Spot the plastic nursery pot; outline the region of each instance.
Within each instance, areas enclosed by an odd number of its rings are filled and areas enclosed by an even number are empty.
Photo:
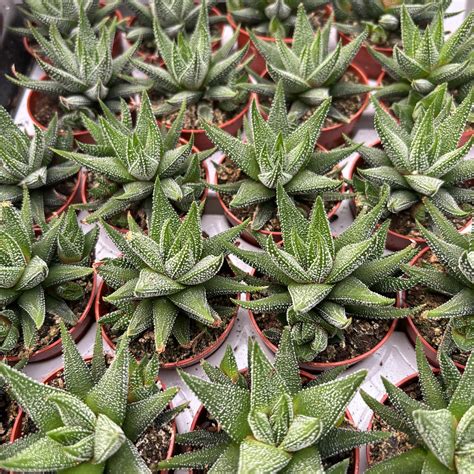
[[[80,185],[79,194],[80,192],[80,202],[83,204],[88,204],[88,182],[87,184],[88,170],[82,170],[82,174],[83,176]],[[208,188],[206,187],[203,191],[199,200],[202,204],[206,201],[208,194]],[[115,226],[111,226],[116,230],[122,233],[128,233],[129,229]],[[200,151],[193,145],[192,150],[193,153],[197,153]],[[203,167],[207,177],[207,166],[201,164]],[[184,139],[180,139],[180,144],[185,144],[187,143]]]
[[[355,57],[352,62],[353,64],[362,69],[369,79],[376,79],[382,71],[382,67],[372,56],[369,52],[366,44],[364,43]],[[374,49],[378,52],[390,57],[392,56],[393,49],[390,47],[386,47],[374,46]],[[346,45],[352,42],[352,38],[346,34],[338,30],[338,38],[342,40],[342,44]]]
[[[12,429],[10,440],[10,444],[17,440],[22,436],[22,426],[23,422],[24,412],[22,408],[20,408]],[[166,459],[170,459],[173,455],[175,446],[175,441],[177,429],[175,420],[173,420],[171,424],[172,426],[172,431],[169,445],[166,457]],[[44,384],[48,384],[57,377],[60,373],[64,371],[64,365],[58,369],[50,373],[43,381]],[[160,384],[163,391],[166,390],[166,386],[158,376],[157,380]],[[90,356],[84,358],[85,362],[90,362],[93,358]],[[169,403],[169,407],[172,408],[172,403]]]
[[[418,237],[411,237],[401,234],[389,229],[386,244],[386,248],[389,250],[396,251],[401,250],[412,244],[422,247],[426,247],[426,240]],[[352,179],[358,167],[363,165],[364,161],[363,159],[359,154],[349,163],[348,174],[348,179]],[[357,211],[355,199],[351,199],[350,206],[351,211],[355,218]],[[472,218],[458,231],[462,233],[466,232],[469,228],[472,222]],[[379,147],[381,143],[379,139],[368,146]]]
[[[241,27],[237,40],[238,48],[240,49],[250,42],[250,46],[246,58],[250,57],[252,55],[254,57],[249,66],[249,67],[258,74],[263,73],[266,69],[266,62],[252,42],[249,34],[245,27]],[[234,31],[237,30],[238,26],[234,20],[230,11],[227,15],[227,21]],[[271,37],[257,35],[258,38],[266,42],[276,42],[275,38]],[[325,19],[327,20],[330,16],[332,12],[332,8],[327,5],[324,7],[325,11]],[[287,44],[292,44],[293,40],[292,38],[283,38],[283,41]]]
[[[82,314],[75,325],[69,329],[69,332],[74,341],[79,341],[90,326],[93,320],[91,316],[95,295],[98,285],[97,277],[94,272],[93,276],[91,292],[86,306]],[[56,357],[62,353],[62,345],[60,337],[57,340],[46,346],[32,353],[28,361],[30,363],[44,361]],[[17,356],[10,356],[6,355],[6,361],[10,366],[15,364],[21,359]]]
[[[194,417],[189,431],[191,432],[197,430],[203,421],[204,423],[207,412],[205,406],[201,404],[198,409]],[[359,474],[360,470],[360,449],[356,447],[353,451],[353,458],[354,466],[353,470],[351,474]],[[315,379],[315,376],[309,373],[304,371],[300,371],[301,378],[305,378],[311,381]],[[345,418],[349,424],[355,427],[354,421],[348,409],[347,409],[345,413]],[[239,371],[245,374],[249,369],[243,369]],[[194,470],[190,469],[188,472],[189,474],[193,474]]]
[[[415,347],[417,338],[421,341],[425,355],[432,366],[439,367],[437,356],[437,350],[424,338],[411,317],[404,318],[404,328],[412,345]],[[419,260],[422,259],[425,254],[430,251],[430,247],[425,247],[411,260],[410,265],[412,266],[416,265]],[[406,300],[407,291],[404,291],[397,294],[397,307],[407,307]],[[454,360],[453,361],[457,368],[464,370],[465,366]]]
[[[353,358],[334,362],[303,362],[299,364],[301,368],[311,371],[319,372],[340,366],[351,366],[369,357],[382,347],[392,335],[396,328],[398,320],[393,320],[386,334],[373,348],[368,351]],[[254,329],[267,347],[269,349],[275,354],[278,348],[264,335],[262,330],[259,326],[252,311],[248,310],[249,317]]]
[[[240,225],[243,221],[236,216],[230,209],[224,201],[219,193],[215,192],[219,203],[222,208],[227,219],[232,225]],[[276,242],[280,242],[282,239],[282,232],[259,230],[258,232],[265,236],[271,235]],[[209,166],[214,166],[211,164],[206,164],[206,181],[211,184],[218,184],[218,177],[216,172],[212,179],[209,170]],[[253,245],[259,246],[257,241],[249,232],[245,231],[240,235],[244,240]],[[343,201],[338,201],[331,209],[327,215],[330,220],[335,217]],[[225,159],[225,156],[221,156],[216,162],[218,164],[222,164]],[[346,192],[346,186],[344,183],[341,188],[341,193]],[[324,147],[317,145],[320,151],[327,151]]]
[[[216,341],[199,353],[193,356],[176,362],[160,363],[160,368],[165,369],[185,368],[196,364],[213,354],[224,342],[229,335],[237,319],[237,307],[234,314],[228,323],[226,328]],[[95,302],[95,318],[98,323],[101,317],[106,313],[105,304],[103,301],[104,294],[107,287],[103,281],[99,284]],[[115,350],[116,346],[107,330],[104,326],[101,326],[101,331],[103,339],[111,348]]]

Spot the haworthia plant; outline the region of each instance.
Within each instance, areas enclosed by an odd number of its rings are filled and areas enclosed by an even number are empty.
[[[397,472],[410,472],[414,474],[431,473],[448,473],[466,474],[472,471],[473,461],[472,456],[474,412],[474,356],[470,356],[463,374],[461,374],[449,357],[443,352],[437,353],[441,371],[439,375],[434,374],[423,352],[423,346],[418,339],[416,352],[419,376],[418,383],[423,397],[419,400],[413,398],[385,378],[382,379],[391,406],[382,404],[363,391],[361,393],[364,400],[380,419],[395,431],[406,434],[410,448],[404,452],[374,465],[368,469],[367,474],[377,474]]]
[[[22,338],[23,345],[27,350],[35,345],[37,332],[44,325],[47,314],[56,316],[72,327],[81,315],[75,314],[68,304],[86,297],[84,287],[77,281],[88,277],[92,272],[89,259],[98,237],[98,230],[94,228],[85,235],[81,229],[72,210],[66,215],[52,221],[49,226],[44,226],[40,237],[35,237],[33,230],[33,217],[28,193],[25,188],[21,212],[9,202],[0,203],[0,315],[0,352],[5,354],[14,349]]]
[[[328,151],[319,149],[315,151],[316,143],[330,106],[330,100],[324,101],[304,124],[297,126],[292,125],[287,114],[283,84],[280,80],[267,121],[254,100],[251,107],[250,122],[245,121],[246,141],[234,137],[210,123],[202,124],[209,138],[242,172],[242,178],[235,182],[210,186],[217,191],[234,196],[230,204],[230,209],[241,209],[256,205],[251,226],[253,230],[262,229],[269,220],[276,218],[276,189],[279,184],[299,203],[311,206],[316,195],[321,195],[328,200],[342,200],[349,195],[340,193],[342,181],[327,176],[340,161],[347,157],[357,149],[357,145]]]
[[[155,113],[161,117],[178,111],[184,102],[188,106],[196,104],[199,115],[211,120],[213,116],[212,108],[217,107],[224,111],[233,111],[243,107],[247,98],[247,93],[236,86],[249,81],[241,63],[247,51],[246,47],[240,50],[232,52],[237,37],[238,31],[223,45],[215,53],[212,49],[212,41],[209,24],[208,9],[203,1],[200,9],[199,16],[195,29],[189,37],[179,34],[176,40],[171,40],[157,21],[154,21],[154,32],[158,51],[164,63],[162,67],[150,64],[138,59],[133,60],[133,64],[150,78],[153,84],[152,89],[163,98],[163,103],[156,108]]]
[[[145,4],[138,0],[124,0],[124,4],[134,13],[135,17],[134,21],[127,29],[127,39],[134,41],[142,38],[146,40],[154,38],[153,29],[153,22],[157,21],[169,38],[176,38],[180,32],[186,35],[192,32],[196,25],[200,9],[200,5],[192,0],[150,0]],[[217,0],[203,0],[209,9],[217,5]],[[223,20],[222,16],[210,16],[210,23],[213,24]]]
[[[147,94],[143,93],[135,124],[125,100],[121,102],[121,114],[119,119],[102,103],[103,115],[96,122],[83,115],[83,120],[95,142],[91,144],[77,143],[82,152],[56,152],[102,177],[97,179],[98,185],[89,190],[89,196],[94,202],[88,207],[95,209],[84,221],[89,222],[113,218],[133,206],[144,207],[149,212],[151,208],[151,197],[155,180],[159,176],[163,191],[169,200],[180,210],[187,210],[193,201],[199,200],[204,189],[204,185],[201,179],[201,162],[213,153],[213,149],[195,154],[192,149],[192,142],[182,144],[179,140],[184,118],[184,106],[169,131],[158,126]]]
[[[211,381],[204,380],[180,371],[181,377],[219,424],[220,429],[212,432],[201,429],[177,436],[177,443],[193,447],[191,452],[180,454],[160,463],[159,467],[166,469],[210,468],[210,472],[261,473],[315,472],[322,473],[347,473],[350,461],[350,457],[338,462],[330,458],[349,456],[352,449],[365,444],[376,442],[387,437],[386,433],[374,433],[361,432],[344,426],[343,420],[346,408],[366,376],[366,371],[358,371],[351,375],[335,379],[342,371],[338,369],[324,374],[304,386],[301,378],[293,345],[289,332],[285,330],[274,364],[269,361],[258,344],[249,339],[248,346],[249,369],[247,378],[238,371],[236,359],[229,346],[218,368],[204,362],[202,367]]]
[[[434,292],[440,293],[449,297],[447,302],[435,308],[426,311],[423,315],[429,319],[448,319],[449,323],[443,346],[450,348],[450,341],[454,342],[458,349],[469,352],[474,351],[474,236],[472,232],[464,235],[458,233],[457,229],[448,221],[444,217],[436,207],[427,201],[426,206],[436,229],[434,233],[418,223],[421,234],[426,240],[431,250],[443,267],[442,271],[431,265],[412,266],[404,268],[407,274],[419,280],[422,285]]]
[[[163,390],[155,383],[159,368],[157,358],[145,359],[139,363],[128,353],[128,341],[124,337],[111,364],[107,367],[99,330],[97,334],[94,355],[90,364],[84,361],[63,323],[61,329],[64,363],[63,377],[65,384],[65,390],[37,382],[6,364],[0,363],[0,375],[6,382],[9,392],[28,415],[36,429],[12,443],[0,446],[0,467],[14,472],[57,472],[98,474],[105,472],[124,472],[132,474],[147,474],[152,472],[135,445],[150,426],[155,426],[158,431],[161,426],[168,424],[186,405],[181,405],[172,409],[167,408],[179,389],[174,387]]]
[[[22,4],[16,7],[22,13],[27,23],[27,27],[12,27],[11,29],[16,32],[28,37],[33,38],[31,26],[37,28],[42,35],[47,36],[51,25],[54,25],[65,38],[70,38],[74,36],[77,30],[81,9],[82,9],[93,27],[97,28],[106,21],[113,12],[121,5],[119,0],[103,2],[99,0],[23,0]]]
[[[6,110],[0,106],[0,127],[2,131],[0,138],[0,201],[10,201],[17,205],[21,205],[24,186],[30,191],[35,222],[40,222],[44,219],[45,207],[53,211],[65,203],[65,197],[55,190],[55,186],[76,175],[80,171],[80,166],[71,161],[63,159],[52,151],[52,147],[63,150],[71,150],[73,145],[72,136],[59,133],[58,120],[56,115],[51,120],[47,129],[43,131],[36,127],[33,138],[16,125]]]
[[[362,146],[358,151],[369,167],[358,169],[358,176],[354,180],[355,187],[365,201],[374,204],[378,201],[378,191],[382,185],[387,185],[391,188],[387,206],[388,212],[395,214],[408,210],[416,217],[423,221],[424,203],[427,199],[449,217],[465,217],[469,215],[465,207],[474,204],[474,193],[472,189],[463,187],[464,183],[474,177],[474,161],[464,159],[474,143],[472,138],[462,147],[457,146],[465,128],[474,100],[474,92],[471,92],[453,114],[448,108],[435,116],[437,111],[437,103],[432,103],[427,110],[421,110],[411,130],[407,130],[393,118],[374,100],[375,112],[374,125],[382,144],[383,150]]]
[[[336,26],[339,31],[352,35],[360,34],[367,26],[369,31],[368,39],[372,44],[385,46],[389,43],[397,43],[401,35],[400,19],[401,11],[401,4],[405,5],[410,16],[415,24],[425,26],[432,21],[439,9],[447,10],[452,0],[435,1],[431,0],[413,0],[409,1],[397,0],[393,1],[375,0],[331,0],[337,22]]]
[[[405,113],[406,106],[410,107],[424,96],[433,91],[436,86],[448,82],[448,87],[458,104],[468,96],[473,85],[474,75],[474,65],[472,61],[472,51],[474,43],[474,12],[470,12],[467,17],[453,34],[446,40],[443,13],[439,12],[433,22],[423,31],[415,24],[406,7],[402,5],[401,14],[401,24],[402,44],[394,48],[392,57],[388,57],[370,47],[369,51],[372,55],[381,65],[393,82],[381,88],[374,96],[380,98],[387,99],[393,102],[393,110],[399,117]]]
[[[330,0],[227,0],[227,8],[235,23],[239,24],[258,35],[267,36],[271,36],[277,38],[286,38],[292,33],[297,23],[296,19],[298,7],[301,3],[310,14],[316,9],[328,4]]]
[[[303,217],[281,185],[277,189],[277,198],[280,220],[283,233],[283,245],[278,247],[270,236],[266,240],[259,238],[265,251],[260,252],[235,248],[232,253],[267,277],[262,280],[271,283],[267,297],[246,301],[235,301],[241,306],[258,313],[282,314],[290,328],[298,359],[305,362],[311,361],[331,343],[344,341],[344,330],[350,326],[353,318],[377,319],[384,320],[404,317],[419,310],[394,308],[395,299],[381,294],[395,292],[412,286],[417,280],[401,278],[401,265],[408,262],[417,252],[412,246],[388,256],[383,256],[389,221],[385,222],[376,230],[388,198],[388,190],[384,189],[379,204],[370,211],[358,216],[350,227],[337,238],[332,236],[328,219],[324,210],[322,199],[318,196],[309,220]],[[260,278],[250,278],[249,283],[258,284]]]
[[[200,327],[215,328],[225,324],[235,311],[233,307],[212,305],[209,298],[219,295],[234,295],[243,291],[261,290],[263,288],[247,286],[236,279],[219,275],[227,251],[224,244],[230,245],[245,227],[247,223],[212,237],[203,237],[199,206],[193,202],[185,218],[181,220],[165,196],[158,178],[154,186],[153,207],[148,226],[148,236],[142,233],[136,223],[130,218],[130,230],[125,236],[104,222],[105,231],[123,254],[120,258],[106,260],[98,268],[98,272],[108,286],[114,291],[103,300],[117,308],[101,318],[98,323],[110,325],[113,332],[135,338],[148,329],[153,329],[157,353],[165,351],[169,339],[172,335],[181,346],[190,344],[191,330],[191,320]]]
[[[341,99],[369,92],[373,87],[355,81],[345,76],[352,60],[356,55],[367,35],[366,31],[360,35],[349,44],[343,47],[340,41],[333,51],[329,52],[329,42],[332,20],[328,21],[323,28],[315,33],[304,8],[301,4],[298,9],[298,13],[292,45],[288,45],[279,39],[271,43],[264,41],[251,32],[250,35],[255,46],[266,61],[269,78],[253,74],[256,83],[240,86],[246,89],[256,93],[260,96],[271,98],[275,95],[277,83],[282,81],[287,99],[292,120],[300,119],[309,111],[331,97],[335,99]],[[351,119],[333,105],[329,110],[328,116],[339,122],[347,122]]]
[[[115,112],[120,110],[120,97],[129,97],[146,89],[150,85],[128,75],[131,71],[131,59],[139,45],[138,43],[121,55],[113,58],[112,52],[117,23],[113,21],[106,25],[102,25],[96,33],[83,12],[79,19],[78,32],[73,45],[66,42],[66,37],[60,33],[55,24],[51,25],[48,39],[32,27],[32,31],[35,39],[41,47],[51,64],[36,56],[36,60],[41,68],[49,78],[46,80],[32,79],[14,70],[14,77],[7,76],[16,85],[57,97],[63,110],[61,119],[63,123],[73,125],[76,129],[81,124],[79,114],[82,112],[94,119],[99,112],[99,99]]]

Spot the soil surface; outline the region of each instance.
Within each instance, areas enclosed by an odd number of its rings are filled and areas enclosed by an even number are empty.
[[[446,319],[435,319],[427,318],[421,314],[411,318],[423,338],[437,351],[443,340],[443,336],[450,320]],[[426,305],[424,311],[433,309],[445,303],[450,299],[448,296],[432,291],[421,285],[418,285],[406,292],[406,302],[408,306]],[[427,251],[422,258],[417,261],[416,266],[421,266],[426,265],[435,266],[437,270],[444,272],[444,268],[439,262],[437,258],[431,251]],[[461,351],[453,344],[452,352],[450,352],[451,358],[456,362],[465,365],[469,356],[468,351]]]
[[[4,444],[9,442],[14,423],[19,411],[19,406],[15,401],[11,400],[7,393],[3,392],[0,388],[0,446]],[[0,474],[6,471],[0,469]]]
[[[76,174],[55,185],[51,189],[55,197],[61,201],[61,204],[55,207],[45,206],[45,214],[46,218],[50,217],[53,213],[58,211],[65,203],[69,198],[74,191],[77,184],[78,176]]]

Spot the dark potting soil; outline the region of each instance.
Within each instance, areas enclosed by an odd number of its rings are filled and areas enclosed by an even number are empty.
[[[372,466],[380,462],[391,458],[396,455],[404,453],[414,447],[409,441],[409,437],[404,432],[395,431],[377,415],[375,413],[373,420],[372,431],[379,431],[390,432],[394,435],[390,438],[389,438],[370,446],[370,455],[369,466]],[[422,401],[422,396],[421,389],[417,381],[414,381],[403,387],[403,391],[415,400]],[[390,400],[387,400],[384,405],[391,406]]]
[[[326,24],[329,17],[326,8],[323,6],[315,9],[308,15],[309,20],[314,29],[316,30],[323,27]]]
[[[436,319],[428,318],[422,313],[411,318],[423,338],[437,351],[443,341],[444,334],[449,322],[449,319]],[[430,290],[420,285],[416,285],[406,293],[406,302],[408,306],[426,305],[423,311],[428,311],[437,307],[448,301],[449,297],[445,295]],[[439,262],[436,256],[429,250],[417,261],[416,266],[420,266],[425,265],[434,266],[439,270],[444,272],[444,268]],[[450,356],[456,362],[465,365],[469,356],[469,352],[460,350],[454,345],[450,349]]]
[[[337,362],[352,359],[369,351],[379,343],[385,337],[393,321],[376,319],[372,320],[355,318],[347,329],[344,330],[345,342],[329,342],[327,348],[314,359],[314,362]],[[255,320],[262,331],[273,330],[282,331],[284,327],[284,323],[273,313],[254,313]]]
[[[245,178],[245,175],[227,156],[222,163],[216,167],[216,171],[219,184],[233,183]],[[243,208],[234,209],[229,207],[234,195],[222,194],[220,196],[226,205],[236,217],[242,221],[249,217],[253,219],[258,206],[254,205]],[[281,231],[280,223],[275,206],[275,211],[272,216],[262,229],[268,231],[277,232]],[[306,218],[309,218],[313,203],[300,200],[294,195],[295,202],[297,206]],[[333,209],[336,204],[330,201],[324,201],[325,211],[328,213]],[[326,175],[336,179],[340,176],[340,168],[336,168]],[[330,219],[333,221],[338,217],[334,216]]]
[[[78,176],[74,175],[58,183],[51,188],[54,195],[60,202],[60,204],[54,207],[46,206],[45,204],[45,216],[48,217],[50,216],[64,205],[74,191],[77,184]]]
[[[17,403],[10,398],[8,394],[0,389],[0,446],[10,441],[11,434],[15,420],[19,412],[19,407]],[[5,472],[0,469],[0,473]]]
[[[20,359],[25,358],[29,358],[35,352],[43,348],[44,348],[60,339],[60,328],[59,324],[61,320],[58,316],[47,313],[45,319],[44,323],[41,328],[37,331],[37,339],[31,348],[25,348],[20,340],[15,348],[4,355],[20,357]],[[89,301],[91,295],[93,284],[92,277],[88,280],[79,280],[75,282],[83,286],[85,293],[84,297],[76,301],[71,301],[67,303],[76,316],[80,317],[82,315]],[[0,350],[0,357],[4,354]]]

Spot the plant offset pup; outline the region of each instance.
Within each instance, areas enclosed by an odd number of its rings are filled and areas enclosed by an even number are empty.
[[[291,48],[280,39],[273,43],[266,42],[250,32],[251,39],[259,52],[265,59],[270,80],[254,74],[256,84],[249,84],[240,86],[262,96],[272,98],[275,94],[278,81],[282,81],[289,106],[290,116],[293,121],[302,118],[315,107],[319,105],[328,98],[341,99],[369,92],[373,87],[351,81],[345,81],[344,77],[351,62],[357,53],[367,36],[366,31],[360,35],[349,44],[343,47],[340,41],[335,50],[329,53],[329,39],[332,21],[328,21],[324,27],[315,33],[304,8],[300,4]],[[349,118],[333,105],[329,110],[328,116],[339,122],[349,122]]]
[[[25,188],[21,213],[9,202],[0,203],[0,315],[0,352],[7,353],[16,347],[22,333],[23,345],[27,350],[34,346],[37,332],[44,325],[47,313],[57,317],[73,327],[80,315],[75,315],[67,303],[85,298],[84,288],[76,281],[88,276],[93,272],[89,266],[89,257],[95,245],[99,232],[95,228],[84,236],[72,210],[68,215],[52,221],[49,228],[43,228],[42,236],[36,239],[33,230],[33,221],[29,197]]]
[[[179,110],[184,102],[187,106],[196,105],[198,115],[209,120],[213,119],[213,107],[230,112],[243,107],[247,96],[245,91],[237,89],[237,85],[247,82],[247,77],[240,63],[247,52],[247,48],[231,53],[237,37],[238,31],[219,49],[213,53],[207,6],[203,1],[200,11],[198,20],[193,33],[187,38],[180,34],[175,42],[171,40],[157,21],[154,22],[154,33],[158,51],[164,62],[164,67],[155,66],[137,59],[133,60],[134,65],[151,79],[153,83],[152,89],[162,96],[164,100],[154,112],[159,116],[165,116]]]
[[[417,253],[413,246],[389,256],[383,256],[389,221],[383,223],[379,229],[374,231],[387,201],[388,193],[385,189],[377,206],[370,211],[356,218],[353,224],[337,238],[332,237],[329,223],[320,196],[316,200],[310,220],[306,220],[280,185],[277,189],[278,208],[283,235],[283,245],[279,248],[270,236],[266,240],[260,239],[266,252],[251,251],[235,248],[232,253],[271,279],[270,296],[256,300],[235,302],[243,307],[259,313],[286,313],[286,322],[291,328],[291,334],[295,343],[298,360],[311,361],[333,341],[344,340],[344,330],[351,324],[352,318],[389,319],[404,317],[418,310],[393,308],[396,299],[383,296],[380,292],[392,293],[414,285],[411,280],[400,279],[400,266],[408,261]],[[259,279],[251,278],[252,285],[258,283]]]
[[[289,36],[294,29],[297,22],[296,18],[298,6],[301,5],[310,13],[314,10],[329,3],[329,0],[227,0],[227,8],[234,21],[258,35],[275,37],[276,38],[285,38]]]
[[[58,97],[61,107],[65,110],[60,121],[77,126],[80,122],[80,113],[84,113],[91,118],[95,118],[99,111],[99,99],[115,112],[120,110],[120,97],[128,97],[148,88],[137,79],[124,75],[131,72],[131,58],[138,47],[138,43],[117,58],[112,58],[112,49],[116,28],[116,20],[108,25],[103,25],[96,34],[84,13],[80,15],[77,36],[72,47],[53,24],[50,28],[50,41],[33,28],[32,32],[35,38],[52,64],[47,63],[37,56],[36,61],[50,79],[44,80],[33,79],[13,70],[14,77],[8,77],[16,85]]]
[[[181,221],[164,194],[158,178],[154,188],[153,203],[148,235],[143,234],[135,223],[130,218],[130,231],[125,236],[104,223],[106,231],[124,256],[117,259],[106,260],[98,269],[106,284],[115,291],[103,299],[119,309],[100,318],[99,323],[112,325],[112,331],[135,337],[152,327],[154,331],[156,351],[160,353],[165,350],[168,339],[173,335],[181,346],[189,345],[191,335],[190,320],[204,328],[208,327],[215,328],[224,324],[223,317],[227,318],[235,312],[235,308],[212,306],[209,299],[213,296],[239,293],[244,291],[261,290],[261,287],[252,288],[231,278],[219,275],[226,251],[224,244],[234,242],[247,223],[210,238],[202,237],[199,205],[193,202],[186,217]]]
[[[235,138],[212,124],[204,123],[203,126],[208,136],[220,150],[242,170],[243,178],[233,183],[210,186],[220,193],[235,195],[229,205],[231,209],[239,209],[257,205],[252,222],[252,230],[262,229],[268,221],[276,216],[276,189],[279,184],[298,202],[313,204],[316,195],[321,194],[331,200],[341,200],[345,196],[339,192],[343,182],[324,176],[338,163],[356,150],[356,146],[329,151],[314,151],[321,129],[330,107],[330,100],[325,100],[305,123],[296,127],[291,127],[287,114],[282,81],[280,80],[267,122],[263,117],[254,100],[251,107],[250,124],[246,123],[246,142],[242,143],[240,138]]]
[[[210,382],[180,371],[181,378],[202,402],[207,411],[216,419],[221,429],[214,432],[198,430],[178,436],[177,442],[195,447],[194,451],[176,456],[160,463],[159,467],[166,469],[193,468],[197,469],[210,468],[210,472],[261,473],[300,472],[347,472],[350,458],[343,460],[326,470],[323,463],[333,456],[349,455],[351,450],[359,446],[386,438],[386,433],[368,433],[347,429],[342,426],[345,409],[365,377],[367,371],[359,371],[351,375],[335,380],[341,370],[326,373],[303,388],[297,361],[289,332],[285,330],[274,364],[270,363],[257,343],[248,339],[249,380],[239,372],[233,351],[228,347],[219,367],[214,367],[204,361],[203,368]]]
[[[354,183],[363,200],[373,204],[378,202],[378,190],[381,185],[389,185],[390,195],[387,204],[387,210],[395,215],[410,208],[411,215],[424,222],[424,201],[429,200],[447,216],[463,218],[470,215],[460,206],[474,203],[474,194],[472,189],[462,187],[463,183],[474,177],[474,160],[464,160],[474,142],[472,138],[462,147],[457,147],[464,130],[473,102],[474,94],[472,91],[454,113],[444,113],[434,116],[435,103],[417,117],[412,130],[408,131],[394,119],[374,100],[375,111],[374,126],[382,142],[383,150],[363,146],[358,150],[363,158],[371,166],[365,169],[359,168],[358,173],[363,179],[355,178]]]
[[[416,400],[384,378],[382,380],[391,403],[390,407],[379,402],[363,391],[361,393],[364,400],[377,416],[394,430],[407,435],[410,449],[381,462],[368,469],[367,474],[377,474],[397,472],[410,472],[414,474],[431,473],[447,474],[451,473],[466,474],[472,472],[473,461],[472,456],[472,447],[474,436],[472,428],[474,421],[474,356],[470,356],[463,374],[461,374],[449,357],[443,352],[437,353],[441,370],[439,377],[434,374],[423,352],[423,346],[418,339],[416,348],[420,387],[422,394],[422,400]]]
[[[11,201],[16,205],[21,204],[24,186],[30,191],[35,222],[40,223],[44,218],[44,207],[54,210],[64,204],[64,197],[55,190],[54,186],[61,183],[79,172],[80,166],[71,161],[59,159],[51,149],[71,150],[73,145],[72,136],[59,134],[57,115],[52,118],[47,129],[43,131],[35,126],[35,136],[31,138],[17,126],[4,108],[0,106],[0,127],[2,131],[0,138],[0,201]]]
[[[26,412],[37,430],[11,443],[0,446],[0,468],[22,472],[42,472],[46,471],[97,474],[104,472],[125,472],[129,474],[144,474],[152,472],[140,455],[135,444],[149,427],[154,425],[159,427],[170,422],[185,406],[181,405],[168,411],[166,407],[180,389],[172,387],[162,392],[155,382],[158,372],[158,363],[156,357],[139,363],[129,354],[127,338],[123,339],[108,369],[98,331],[92,362],[88,365],[82,358],[63,324],[62,328],[65,390],[42,384],[0,362],[0,374],[4,379],[12,396]]]
[[[149,210],[151,206],[151,197],[156,177],[160,178],[163,191],[168,199],[178,208],[182,210],[188,209],[191,203],[199,199],[204,189],[204,185],[201,181],[200,167],[201,161],[211,155],[214,150],[198,153],[192,153],[192,142],[179,146],[179,140],[184,118],[184,108],[180,113],[169,130],[158,126],[147,94],[143,93],[135,125],[126,102],[121,101],[121,116],[119,120],[106,106],[102,104],[103,115],[96,122],[84,116],[83,120],[96,144],[77,143],[83,152],[57,152],[65,157],[104,177],[97,187],[89,190],[89,195],[95,199],[94,206],[98,208],[86,218],[86,222],[96,222],[99,218],[108,219],[134,206],[142,206]]]
[[[404,267],[405,272],[414,278],[418,279],[420,283],[432,291],[446,295],[451,298],[445,303],[424,313],[427,318],[438,319],[449,319],[448,331],[445,335],[445,344],[449,347],[448,341],[452,340],[460,350],[470,352],[474,350],[474,241],[472,233],[464,235],[459,234],[456,228],[432,205],[428,202],[426,206],[437,230],[434,233],[419,224],[420,231],[434,255],[443,266],[445,271],[440,271],[431,265]]]

